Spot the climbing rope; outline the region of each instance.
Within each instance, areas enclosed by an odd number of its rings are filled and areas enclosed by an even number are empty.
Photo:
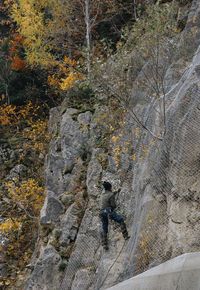
[[[127,241],[124,240],[123,244],[118,254],[113,262],[110,266],[103,280],[100,285],[99,287],[98,285],[98,288],[95,289],[98,290],[102,287],[108,276],[108,275],[110,272],[112,268],[121,254],[125,245],[125,242]]]

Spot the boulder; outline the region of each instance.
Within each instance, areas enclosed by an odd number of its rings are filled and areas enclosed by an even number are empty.
[[[54,192],[50,191],[47,191],[47,195],[45,200],[44,205],[41,211],[40,217],[40,221],[42,225],[49,225],[53,223],[58,222],[60,218],[60,215],[64,213],[64,207],[62,204],[55,195]]]
[[[44,289],[46,290],[59,289],[60,280],[61,278],[61,274],[59,270],[60,262],[61,264],[62,260],[60,256],[53,246],[46,246],[42,251],[39,258],[34,266],[34,269],[31,275],[31,276],[27,282],[26,289],[29,290],[39,290]],[[45,286],[41,288],[41,285],[45,285]]]

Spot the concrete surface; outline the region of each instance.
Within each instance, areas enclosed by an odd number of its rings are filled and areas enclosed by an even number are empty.
[[[200,252],[196,252],[194,253],[187,253],[172,259],[143,273],[134,277],[124,281],[106,290],[200,290]]]

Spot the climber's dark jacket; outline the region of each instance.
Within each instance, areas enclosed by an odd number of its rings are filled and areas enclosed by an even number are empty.
[[[116,207],[116,205],[115,196],[117,192],[113,192],[106,190],[106,191],[102,193],[100,203],[100,208],[101,210],[107,208],[111,208],[113,211]]]
[[[107,239],[108,231],[109,219],[114,221],[120,225],[124,238],[126,241],[129,237],[125,222],[123,216],[115,211],[116,205],[115,196],[120,190],[116,192],[108,191],[110,190],[105,190],[105,192],[102,192],[100,202],[100,213],[99,215],[101,220],[102,226],[102,244],[106,251],[107,249],[108,251],[108,237]]]

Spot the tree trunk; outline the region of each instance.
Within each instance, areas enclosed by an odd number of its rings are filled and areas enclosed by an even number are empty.
[[[89,11],[90,7],[90,0],[85,0],[85,16],[86,32],[86,41],[87,57],[87,69],[88,79],[90,79],[91,67],[91,54],[91,30],[90,15]]]
[[[137,9],[136,0],[133,0],[133,11],[135,22],[137,19]]]
[[[10,106],[10,98],[8,92],[8,84],[5,84],[5,93],[8,106],[9,104]]]

